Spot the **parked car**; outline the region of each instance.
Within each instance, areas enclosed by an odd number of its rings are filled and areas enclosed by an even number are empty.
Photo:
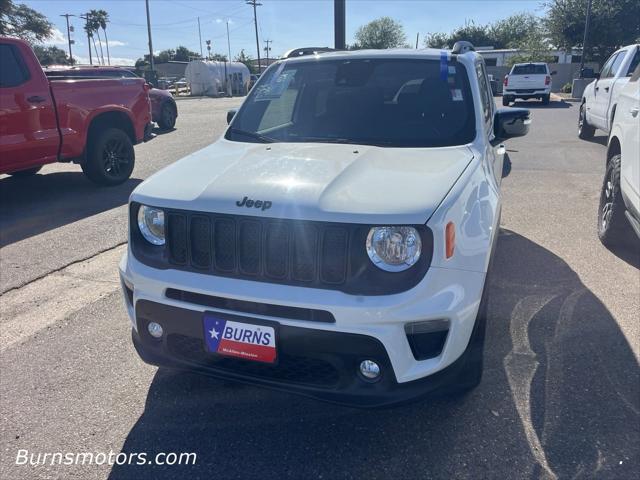
[[[605,246],[614,246],[633,238],[632,229],[640,239],[640,65],[638,65],[624,87],[620,89],[617,101],[617,111],[614,117],[608,144],[606,172],[601,192],[598,217],[598,236]]]
[[[617,109],[619,94],[628,82],[638,64],[640,64],[640,43],[621,48],[607,59],[600,73],[596,75],[596,79],[587,86],[584,91],[579,111],[578,126],[578,136],[582,139],[588,139],[593,137],[597,128],[608,135],[611,129]]]
[[[69,77],[108,78],[140,78],[133,72],[123,67],[109,66],[81,65],[83,66],[56,66],[45,68],[45,74],[50,78],[55,78],[60,76]],[[177,105],[172,95],[169,91],[157,88],[152,85],[149,92],[152,120],[157,123],[162,130],[170,130],[174,128],[178,114]]]
[[[525,135],[530,125],[528,109],[495,110],[483,59],[466,41],[445,54],[440,50],[364,50],[285,59],[264,73],[237,113],[230,112],[231,124],[222,139],[160,171],[134,190],[130,199],[130,245],[119,266],[125,302],[132,323],[134,344],[141,357],[149,363],[188,369],[223,378],[287,390],[327,400],[363,406],[377,406],[416,398],[434,390],[457,391],[473,388],[481,379],[487,296],[486,279],[499,229],[501,176],[506,138]],[[421,80],[420,88],[396,96],[407,83]]]
[[[518,98],[523,99],[528,99],[535,98],[539,99],[545,104],[549,103],[552,85],[552,76],[556,74],[555,70],[552,73],[546,63],[535,62],[533,63],[518,63],[513,65],[510,73],[505,76],[503,84],[502,102],[503,106],[507,106]]]
[[[133,145],[149,138],[151,133],[148,88],[143,79],[81,79],[47,78],[30,46],[25,41],[0,36],[0,172],[16,176],[24,176],[36,174],[43,165],[54,162],[78,162],[89,179],[99,184],[113,185],[125,182],[134,168],[135,156]]]

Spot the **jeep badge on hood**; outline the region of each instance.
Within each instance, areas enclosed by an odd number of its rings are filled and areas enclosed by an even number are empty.
[[[249,199],[246,195],[241,201],[237,201],[236,204],[239,208],[240,207],[244,206],[248,208],[260,208],[264,211],[272,207],[272,201],[255,200]]]

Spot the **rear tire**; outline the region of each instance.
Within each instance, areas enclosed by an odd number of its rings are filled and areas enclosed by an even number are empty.
[[[578,135],[580,139],[590,139],[594,136],[595,132],[595,128],[589,125],[586,118],[586,104],[587,103],[583,102],[580,107],[578,123]]]
[[[36,174],[41,170],[42,166],[37,166],[39,167],[34,167],[29,169],[17,171],[8,174],[11,176],[18,178],[23,178],[30,177]]]
[[[502,102],[503,106],[510,106],[508,105],[512,102],[511,101],[510,97],[506,96],[503,96],[502,98]]]
[[[129,178],[135,165],[135,153],[130,137],[123,131],[116,128],[108,128],[94,135],[89,141],[86,158],[82,165],[82,169],[86,176],[93,182],[100,185],[111,186],[121,184]]]
[[[543,95],[541,98],[543,106],[544,105],[548,105],[550,101],[550,96],[548,93],[547,95]]]
[[[172,130],[175,126],[177,116],[175,107],[169,103],[165,103],[161,108],[160,117],[158,123],[159,127],[163,130]]]
[[[622,243],[626,240],[632,237],[633,233],[625,217],[625,207],[621,192],[620,183],[621,155],[619,154],[612,157],[608,162],[605,175],[601,191],[598,214],[598,234],[599,238],[604,245],[608,247],[613,247]]]

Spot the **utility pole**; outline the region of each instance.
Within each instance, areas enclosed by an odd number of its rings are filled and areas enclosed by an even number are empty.
[[[274,41],[270,40],[264,40],[264,43],[266,43],[265,51],[266,53],[266,61],[267,69],[269,66],[269,52],[271,49],[272,48],[268,45]]]
[[[89,52],[89,57],[90,65],[92,65],[92,61],[91,42],[91,35],[90,31],[88,27],[90,19],[90,13],[86,13],[84,16],[80,14],[80,18],[85,19],[85,27],[87,35],[87,41]]]
[[[68,14],[69,13],[61,15],[61,16],[66,18],[67,34],[68,40],[68,44],[69,56],[71,64],[73,64],[72,47],[71,48],[72,42],[70,35],[70,30],[69,17],[73,17],[76,15]]]
[[[226,24],[227,33],[228,45],[228,61],[230,62],[232,61],[231,56],[230,44],[229,27],[229,22],[227,19]]]
[[[416,36],[416,44],[415,48],[418,49],[419,39],[419,31]]]
[[[201,34],[200,19],[201,18],[197,17],[198,23],[199,41],[201,57],[203,57],[202,38]]]
[[[338,50],[344,50],[346,47],[346,13],[345,0],[334,0],[334,47]]]
[[[254,18],[255,33],[256,39],[257,57],[258,61],[258,74],[262,73],[261,72],[261,67],[260,52],[258,32],[257,18],[256,7],[263,5],[255,0],[248,0],[245,2],[249,5],[253,6]]]
[[[206,40],[206,47],[208,51],[208,53],[207,60],[211,60],[211,40]]]
[[[579,74],[579,78],[583,78],[583,72],[585,60],[587,43],[588,39],[588,35],[590,23],[591,12],[592,0],[588,0],[586,17],[584,35],[582,49],[582,51]]]
[[[150,60],[150,67],[152,72],[154,72],[155,68],[153,54],[151,27],[149,7],[149,0],[145,0],[146,8],[146,13],[148,33],[148,41]]]

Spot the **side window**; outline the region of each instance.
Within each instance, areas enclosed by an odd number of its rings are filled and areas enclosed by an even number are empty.
[[[626,77],[627,76],[632,76],[636,68],[640,63],[640,47],[638,47],[629,67],[627,71]]]
[[[28,72],[24,66],[19,53],[15,47],[9,44],[0,44],[0,88],[15,87],[27,81],[29,77]]]
[[[490,129],[493,113],[493,99],[486,75],[483,63],[476,63],[476,72],[479,86],[481,103],[482,103],[484,120],[488,130]]]
[[[620,54],[614,54],[606,61],[601,71],[600,78],[608,78],[613,76],[613,74],[611,74],[611,67],[614,62],[619,55]]]
[[[620,68],[626,57],[627,53],[627,51],[623,51],[619,53],[614,61],[611,66],[609,77],[612,77],[616,75],[620,69]]]

